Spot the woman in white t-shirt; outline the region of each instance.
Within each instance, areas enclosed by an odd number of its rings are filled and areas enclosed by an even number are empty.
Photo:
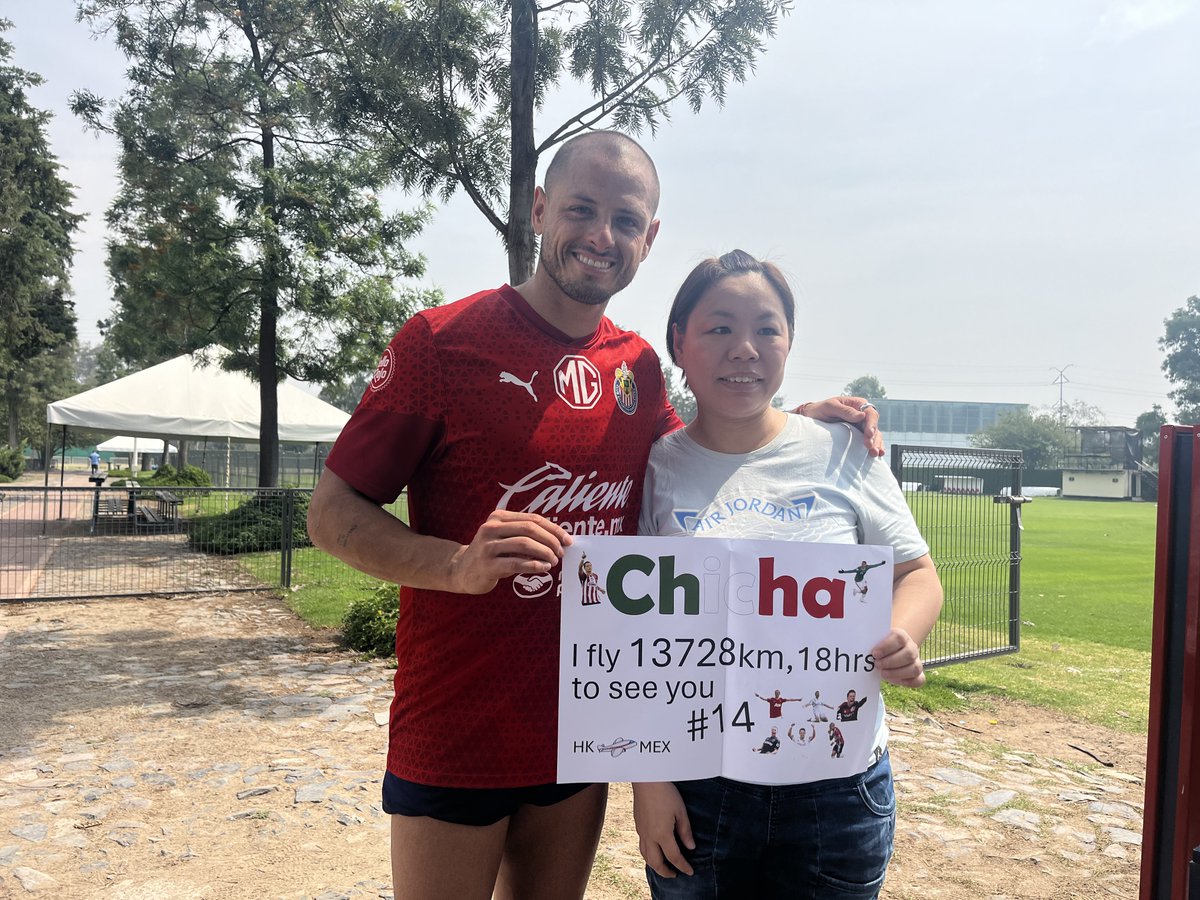
[[[650,452],[639,531],[645,534],[761,538],[892,545],[894,556],[892,629],[871,650],[883,681],[917,687],[925,680],[918,647],[935,623],[942,604],[942,590],[927,547],[885,462],[869,455],[844,425],[825,425],[772,407],[794,336],[794,297],[778,267],[737,250],[698,265],[680,288],[668,317],[668,349],[696,398],[698,416],[687,427],[662,438]],[[877,705],[873,740],[863,748],[863,773],[794,785],[755,785],[722,778],[634,785],[635,818],[654,900],[727,896],[858,898],[877,897],[893,847],[895,805],[882,704]],[[787,520],[759,512],[801,503],[807,513]]]

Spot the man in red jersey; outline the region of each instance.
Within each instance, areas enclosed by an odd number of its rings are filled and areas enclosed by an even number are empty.
[[[582,898],[603,821],[606,785],[556,785],[557,669],[561,556],[572,534],[634,534],[648,449],[656,438],[681,424],[669,405],[657,356],[641,337],[619,329],[603,315],[608,300],[631,281],[657,236],[658,179],[652,161],[635,141],[618,133],[594,132],[562,145],[532,199],[533,228],[541,236],[539,266],[532,278],[415,315],[392,340],[358,408],[331,453],[310,505],[308,526],[315,544],[363,571],[401,585],[395,684],[383,808],[392,815],[392,867],[396,898]],[[866,439],[878,446],[875,415],[858,410],[858,398],[816,404],[807,411],[867,423]],[[380,509],[408,486],[409,526]]]

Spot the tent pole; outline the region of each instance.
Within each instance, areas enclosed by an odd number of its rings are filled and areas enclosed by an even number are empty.
[[[43,514],[42,531],[42,535],[46,534],[48,510],[49,463],[52,458],[52,427],[49,421],[47,423],[47,435],[42,457],[44,470]]]
[[[319,476],[319,442],[314,442],[314,489]]]
[[[65,455],[67,436],[67,427],[64,423],[62,427],[62,450],[60,460],[60,496],[59,519],[63,519],[63,510],[64,498],[63,489],[65,482]]]

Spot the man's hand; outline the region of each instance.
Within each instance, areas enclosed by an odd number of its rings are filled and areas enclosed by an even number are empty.
[[[633,783],[635,825],[639,836],[639,848],[647,865],[662,877],[673,878],[680,872],[690,876],[695,872],[680,849],[679,842],[689,849],[695,849],[695,844],[685,806],[676,786],[670,782]]]
[[[484,594],[493,589],[500,579],[520,574],[547,573],[560,562],[565,547],[571,543],[571,536],[557,524],[539,515],[498,509],[493,511],[477,531],[470,544],[462,546],[450,559],[451,591],[466,594]]]
[[[843,421],[854,425],[862,430],[864,443],[870,456],[880,457],[884,455],[884,439],[878,428],[879,417],[877,409],[862,397],[838,396],[824,400],[804,403],[794,412],[825,422],[834,422]]]
[[[919,646],[905,630],[893,627],[871,650],[881,677],[885,681],[892,684],[909,687],[921,687],[926,680],[920,655]]]

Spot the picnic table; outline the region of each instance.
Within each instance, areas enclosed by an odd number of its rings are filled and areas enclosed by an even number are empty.
[[[101,498],[101,488],[107,476],[90,476],[88,480],[95,485],[91,532],[95,533],[102,520],[121,522],[128,525],[131,529],[136,527],[138,520],[137,490],[139,486],[136,480],[130,479],[126,481],[126,497],[119,496],[110,491],[108,496]]]

